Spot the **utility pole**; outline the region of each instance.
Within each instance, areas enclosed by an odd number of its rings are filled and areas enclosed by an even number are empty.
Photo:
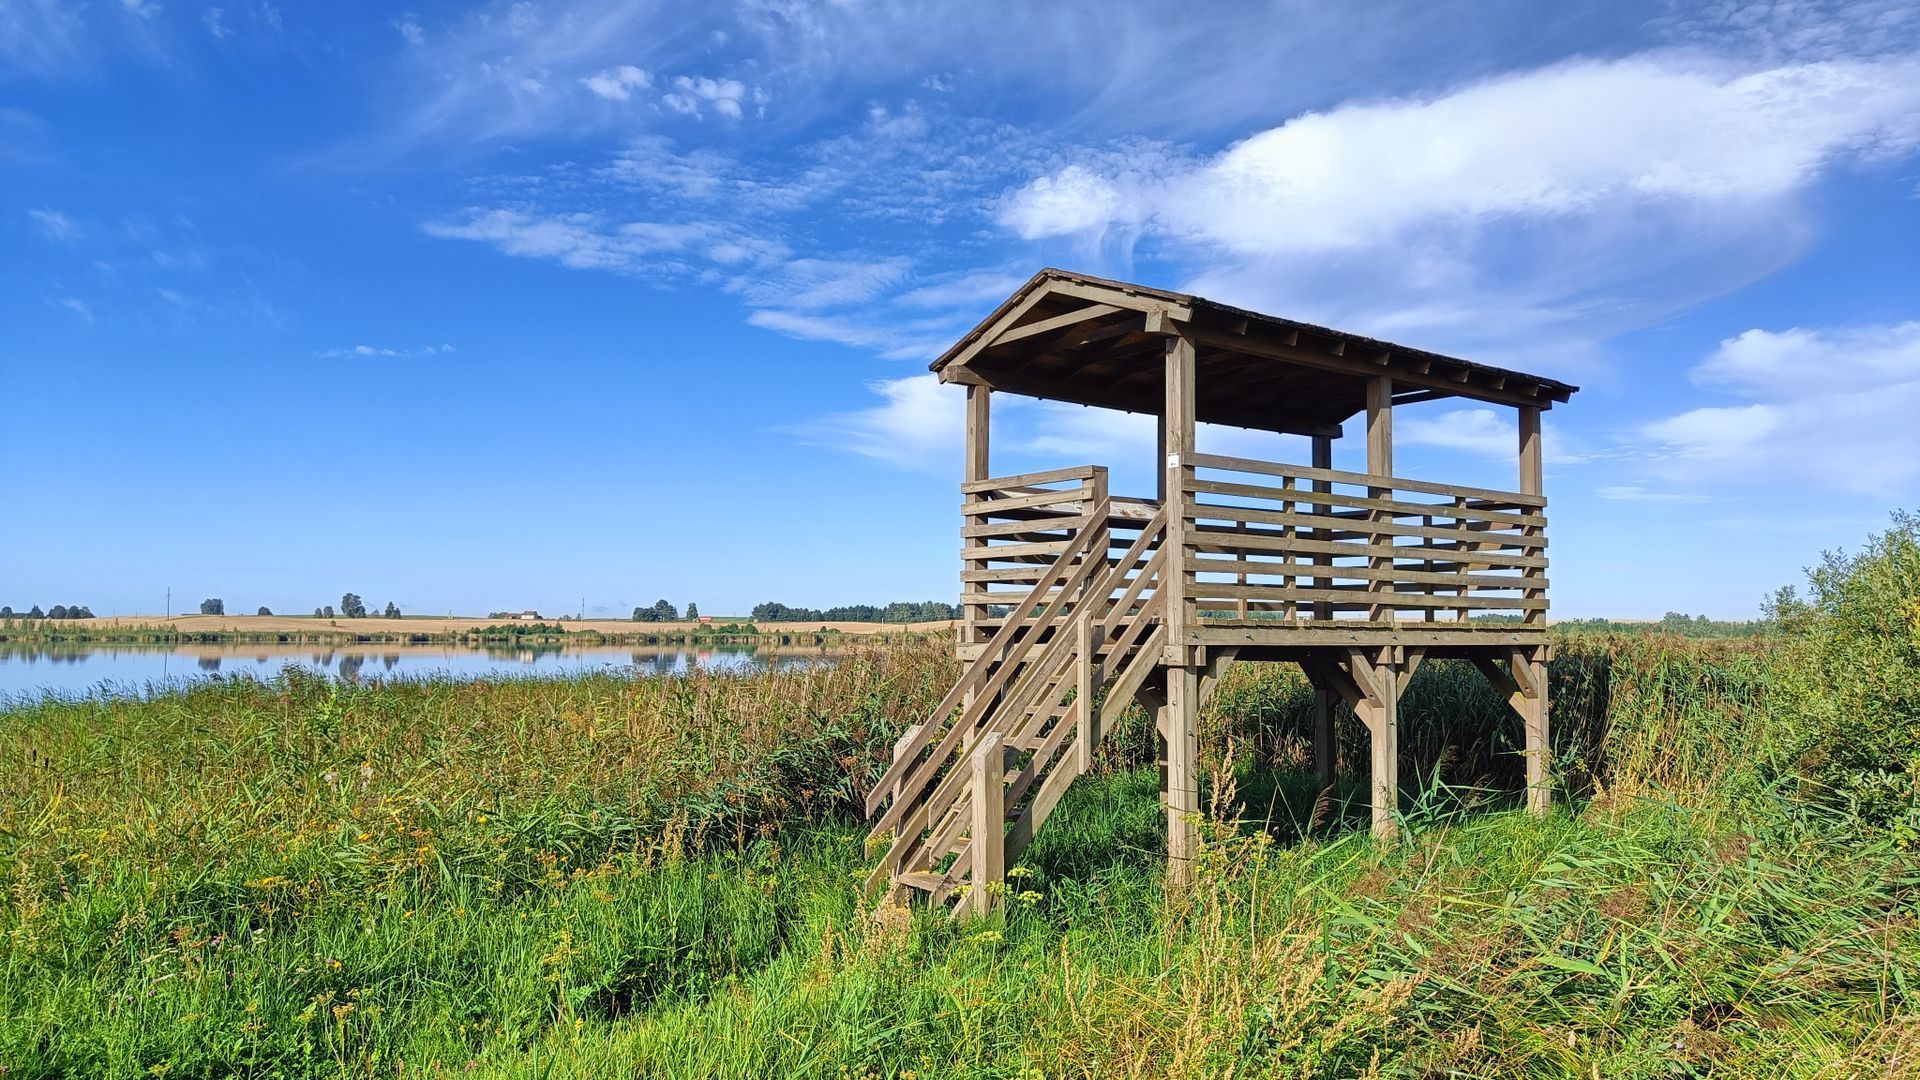
[[[169,585],[166,590],[166,617],[170,619],[171,613],[171,590]]]

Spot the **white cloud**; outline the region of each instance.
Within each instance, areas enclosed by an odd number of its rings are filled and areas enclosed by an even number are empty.
[[[314,351],[314,356],[321,358],[415,358],[452,353],[455,348],[449,344],[402,348],[360,344],[354,346]]]
[[[912,307],[948,307],[977,308],[982,316],[1009,296],[1027,280],[1030,275],[990,270],[981,270],[946,277],[900,294],[893,299],[895,303]]]
[[[225,14],[224,10],[218,7],[209,7],[203,13],[202,20],[209,33],[217,40],[224,40],[233,32],[224,23]]]
[[[78,298],[72,297],[57,297],[49,300],[50,304],[70,311],[90,323],[94,321],[94,315],[89,305]]]
[[[1053,175],[1037,178],[1015,193],[1000,210],[1000,221],[1024,240],[1100,232],[1118,224],[1136,224],[1152,210],[1138,194],[1127,196],[1112,182],[1077,164],[1069,165]]]
[[[1580,61],[1506,75],[1442,93],[1307,112],[1207,157],[1185,156],[1145,144],[1121,156],[1088,154],[1016,188],[1000,205],[999,223],[1020,238],[1092,241],[1141,233],[1201,269],[1190,286],[1218,298],[1482,355],[1526,343],[1533,355],[1555,355],[1690,305],[1778,267],[1797,254],[1810,231],[1796,212],[1795,196],[1841,163],[1870,163],[1911,152],[1920,141],[1920,60],[1911,55],[1739,69],[1674,52],[1607,61]]]
[[[595,215],[585,213],[542,215],[514,209],[470,209],[463,221],[428,222],[421,227],[427,234],[443,238],[474,240],[488,243],[509,255],[552,259],[570,268],[623,271],[635,269],[651,257],[685,252],[700,242],[722,234],[719,226],[701,223],[630,222],[614,225]]]
[[[651,88],[652,78],[649,72],[629,64],[606,70],[579,80],[592,92],[603,99],[621,101],[630,101],[633,91]]]
[[[1495,459],[1513,458],[1517,453],[1518,437],[1516,425],[1503,413],[1487,408],[1464,408],[1435,416],[1401,415],[1395,418],[1393,436],[1396,444],[1462,451]]]
[[[836,414],[789,431],[805,439],[843,449],[899,466],[915,468],[958,467],[964,432],[964,394],[940,384],[935,376],[929,374],[869,383],[867,388],[884,400],[871,408]]]
[[[759,115],[763,115],[770,95],[760,87],[749,88],[737,79],[679,76],[673,80],[674,91],[663,95],[662,102],[674,111],[698,118],[702,117],[704,108],[710,108],[721,115],[737,120],[742,118],[745,105],[756,106]]]
[[[157,15],[161,9],[160,5],[153,3],[149,0],[121,0],[123,9],[130,14],[146,19],[150,19]]]
[[[46,238],[63,243],[73,242],[78,233],[77,227],[68,215],[60,211],[48,209],[27,209],[25,213]]]
[[[1753,486],[1803,485],[1817,490],[1883,498],[1905,497],[1920,489],[1920,432],[1913,424],[1920,411],[1920,321],[1892,325],[1774,331],[1751,330],[1726,340],[1693,373],[1694,380],[1706,388],[1722,388],[1746,400],[1739,404],[1703,406],[1643,425],[1638,434],[1656,444],[1655,473],[1691,485],[1710,483]]]
[[[1797,328],[1776,332],[1753,329],[1722,342],[1714,354],[1692,372],[1693,381],[1705,387],[1725,387],[1740,393],[1778,397],[1796,397],[1811,389],[1824,393],[1867,390],[1920,379],[1920,321],[1889,325],[1822,330]]]
[[[928,132],[928,120],[915,102],[909,101],[899,112],[890,111],[886,105],[878,103],[869,106],[866,129],[869,134],[882,139],[908,139],[919,138]]]
[[[393,23],[395,29],[409,46],[418,48],[426,45],[426,32],[415,13],[407,12]]]
[[[805,340],[827,341],[877,352],[887,360],[930,360],[951,343],[952,335],[944,330],[920,326],[907,326],[855,316],[813,314],[774,309],[752,311],[747,318],[749,324]]]
[[[857,260],[801,258],[788,261],[773,275],[736,281],[729,287],[755,305],[808,310],[847,305],[872,299],[904,278],[910,269],[911,260],[898,256],[881,259]]]
[[[1605,500],[1665,503],[1699,503],[1709,501],[1707,496],[1698,494],[1656,490],[1637,485],[1610,485],[1597,488],[1594,493]]]

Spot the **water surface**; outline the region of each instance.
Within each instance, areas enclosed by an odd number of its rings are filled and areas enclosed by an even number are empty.
[[[553,676],[599,671],[639,675],[681,674],[694,669],[740,671],[803,666],[825,657],[824,650],[766,649],[749,646],[475,645],[356,644],[352,645],[211,644],[148,645],[0,643],[0,702],[45,694],[140,696],[206,677],[243,676],[269,680],[289,665],[335,678],[440,676],[454,678]]]

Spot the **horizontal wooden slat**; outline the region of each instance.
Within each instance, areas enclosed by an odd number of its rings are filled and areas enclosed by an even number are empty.
[[[1190,551],[1230,553],[1235,552],[1270,552],[1280,554],[1322,555],[1339,558],[1395,559],[1405,561],[1426,561],[1431,551],[1454,562],[1481,563],[1494,566],[1540,569],[1548,565],[1546,556],[1488,550],[1483,552],[1354,542],[1335,542],[1286,537],[1271,537],[1236,533],[1197,537],[1189,546]]]
[[[972,494],[1013,488],[1091,479],[1099,470],[1098,466],[1087,465],[1001,477],[989,478],[961,483],[962,494]]]
[[[966,539],[987,539],[1065,531],[1075,531],[1090,523],[1086,514],[1057,514],[1028,518],[980,523],[963,526],[960,535]]]
[[[1369,594],[1366,590],[1333,588],[1290,588],[1250,585],[1245,586],[1213,583],[1190,584],[1189,600],[1204,604],[1211,600],[1264,600],[1274,602],[1347,602],[1373,595],[1381,598],[1379,606],[1403,608],[1474,608],[1524,610],[1546,610],[1547,600],[1538,598],[1469,596],[1465,597],[1431,596],[1417,593],[1385,592]]]
[[[1311,482],[1318,481],[1368,487],[1381,487],[1454,498],[1478,499],[1516,507],[1544,508],[1547,504],[1545,497],[1501,490],[1414,480],[1406,478],[1306,467],[1288,464],[1209,454],[1195,453],[1187,456],[1187,464],[1200,468],[1288,477]]]
[[[1214,574],[1245,574],[1252,577],[1275,576],[1380,582],[1395,582],[1451,588],[1462,587],[1477,589],[1535,589],[1547,587],[1545,577],[1460,573],[1431,572],[1395,567],[1358,566],[1350,567],[1315,566],[1311,564],[1259,562],[1235,558],[1190,558],[1185,562],[1188,572]]]
[[[1089,494],[1083,488],[1071,488],[1058,491],[1044,491],[1033,494],[987,500],[971,500],[963,503],[960,508],[962,515],[969,518],[988,517],[1005,512],[1036,507],[1061,507],[1077,512],[1083,509],[1082,504],[1090,500]]]
[[[1211,519],[1294,527],[1296,531],[1310,530],[1316,533],[1331,533],[1331,537],[1315,535],[1317,539],[1340,539],[1378,535],[1478,542],[1499,541],[1521,547],[1540,548],[1547,545],[1546,537],[1519,532],[1497,532],[1452,525],[1418,525],[1386,520],[1371,522],[1363,515],[1357,520],[1367,523],[1365,528],[1328,528],[1330,516],[1253,507],[1220,508],[1209,504],[1195,504],[1195,531],[1206,534],[1247,532],[1251,530],[1215,524],[1197,524]],[[1282,535],[1274,530],[1251,531],[1252,535]]]
[[[1196,478],[1188,481],[1186,489],[1190,495],[1203,494],[1297,504],[1309,504],[1366,509],[1408,517],[1447,516],[1519,527],[1545,527],[1547,520],[1542,514],[1512,513],[1490,510],[1466,510],[1451,504],[1431,504],[1321,492],[1303,496],[1299,490]],[[1240,507],[1223,504],[1202,504],[1194,505],[1192,516],[1207,517],[1211,511],[1221,511],[1217,516],[1228,517]]]

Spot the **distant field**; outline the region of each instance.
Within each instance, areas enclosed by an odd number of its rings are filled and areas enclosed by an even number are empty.
[[[245,616],[241,615],[142,615],[134,614],[84,620],[86,626],[94,628],[172,627],[178,633],[307,634],[340,631],[367,634],[454,634],[512,623],[506,620],[467,617],[409,616],[397,620],[377,617],[324,619],[305,615]],[[763,624],[766,631],[818,631],[821,627],[849,634],[897,632],[904,628],[916,632],[939,632],[953,627],[952,620],[906,624],[849,622],[788,622]],[[643,623],[625,619],[595,619],[561,623],[571,632],[590,630],[606,634],[685,633],[700,629],[701,623],[688,621]],[[712,626],[752,621],[745,616],[712,616]],[[541,621],[551,625],[558,621],[550,615]]]

